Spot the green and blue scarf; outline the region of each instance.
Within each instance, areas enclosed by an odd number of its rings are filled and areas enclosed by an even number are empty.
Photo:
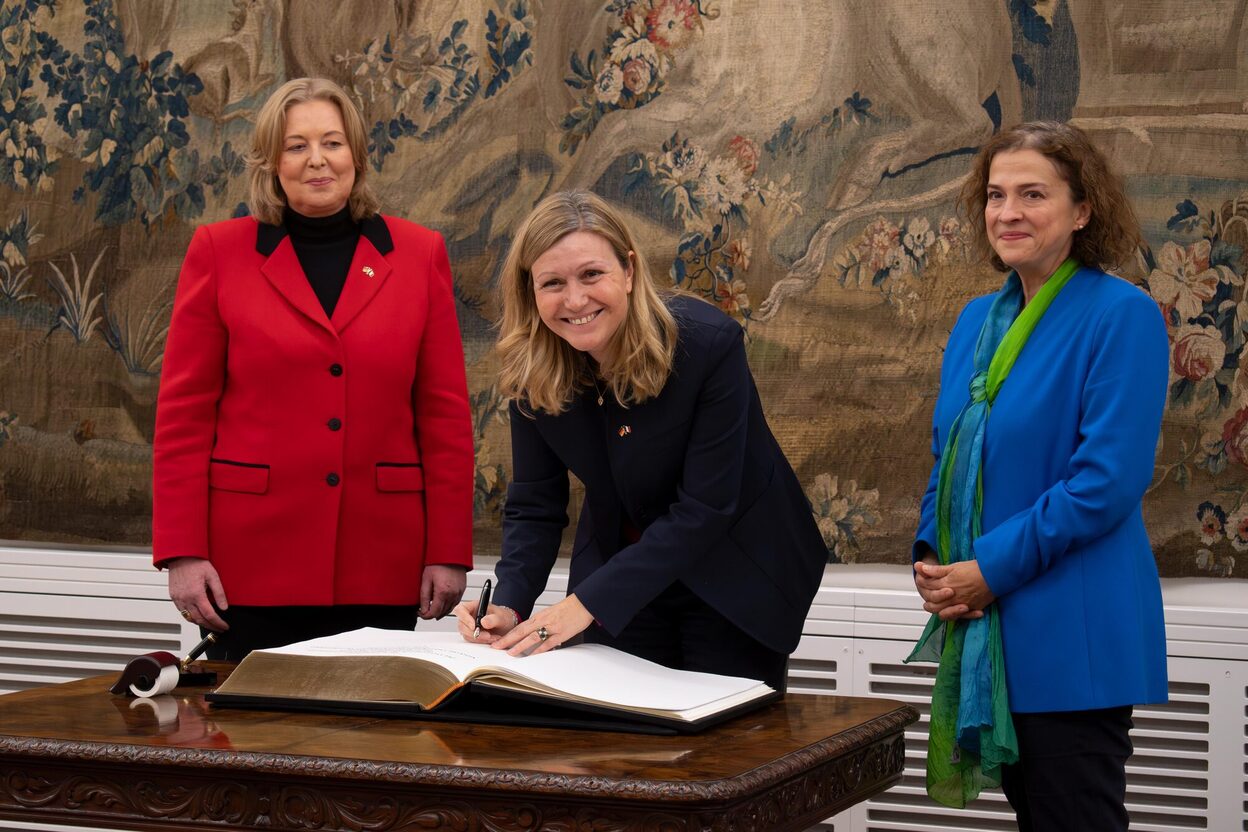
[[[929,661],[939,663],[932,697],[927,760],[927,792],[935,801],[960,809],[985,789],[1000,786],[1002,766],[1018,762],[1018,745],[1009,709],[999,614],[995,602],[985,609],[983,618],[944,622],[934,613],[907,661]],[[973,542],[980,536],[983,495],[982,467],[983,445],[987,422],[998,393],[1039,320],[1079,267],[1073,259],[1067,259],[1027,304],[1020,278],[1012,271],[991,306],[976,343],[969,399],[952,425],[941,457],[936,494],[937,554],[941,565],[974,559]]]

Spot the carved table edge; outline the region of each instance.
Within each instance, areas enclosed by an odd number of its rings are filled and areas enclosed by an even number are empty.
[[[675,803],[716,803],[735,800],[807,772],[842,755],[867,749],[902,734],[906,726],[918,721],[918,712],[907,704],[864,723],[731,778],[701,781],[670,781],[561,774],[434,764],[422,764],[211,749],[176,748],[6,735],[0,735],[0,766],[7,762],[126,764],[189,768],[204,772],[245,773],[254,776],[409,784],[467,790],[478,789],[539,794],[591,793],[599,798],[652,800],[656,789],[661,789],[666,800]]]

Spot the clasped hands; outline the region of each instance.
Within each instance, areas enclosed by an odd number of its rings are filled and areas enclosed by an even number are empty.
[[[995,597],[983,577],[978,562],[973,559],[942,566],[933,552],[914,564],[916,587],[924,602],[923,607],[925,611],[936,614],[944,621],[982,618],[984,608],[994,601]]]
[[[482,617],[480,634],[474,639],[475,619],[479,600],[462,601],[453,611],[458,621],[459,632],[466,641],[489,645],[497,649],[506,650],[512,656],[533,655],[557,648],[587,628],[594,618],[574,594],[542,610],[525,621],[517,622],[515,614],[510,608],[489,604],[487,614]],[[540,633],[544,627],[546,638],[542,639]]]

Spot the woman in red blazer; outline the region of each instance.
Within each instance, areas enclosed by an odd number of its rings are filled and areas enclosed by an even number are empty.
[[[153,562],[169,571],[169,594],[186,620],[226,634],[220,656],[237,659],[250,650],[365,626],[412,628],[419,617],[441,617],[460,600],[471,559],[473,445],[462,349],[452,295],[449,261],[441,235],[409,222],[377,214],[377,200],[365,183],[367,138],[362,117],[341,88],[323,79],[296,79],[278,89],[258,114],[251,164],[250,217],[202,226],[194,235],[181,271],[162,373],[154,448]]]

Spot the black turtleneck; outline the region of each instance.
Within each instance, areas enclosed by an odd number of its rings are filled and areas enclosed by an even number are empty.
[[[360,235],[360,227],[351,217],[349,207],[327,217],[307,217],[287,208],[284,213],[284,222],[299,262],[327,317],[331,317],[344,286]]]

